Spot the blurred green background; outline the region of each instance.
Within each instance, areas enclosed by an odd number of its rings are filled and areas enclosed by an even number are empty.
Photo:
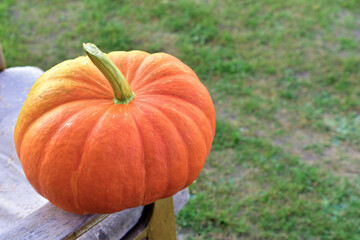
[[[150,52],[167,52],[177,57],[193,68],[212,95],[217,114],[217,128],[212,150],[198,179],[190,188],[191,196],[190,201],[177,217],[177,231],[185,239],[360,239],[360,14],[360,0],[257,0],[203,0],[157,1],[153,0],[115,1],[71,1],[65,0],[39,1],[2,0],[0,4],[0,37],[8,67],[28,65],[37,66],[45,70],[64,60],[84,55],[81,43],[93,42],[104,51],[141,49]]]

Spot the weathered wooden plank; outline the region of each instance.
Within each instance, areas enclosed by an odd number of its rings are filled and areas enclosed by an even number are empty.
[[[114,239],[122,239],[129,230],[134,226],[140,222],[144,229],[149,221],[147,219],[143,219],[144,215],[144,212],[138,212],[135,218],[129,214],[119,215],[119,213],[110,215],[107,219],[101,222],[79,238],[79,239],[84,240]],[[174,210],[175,213],[179,212],[186,204],[189,198],[189,193],[188,189],[184,189],[173,196],[173,200]],[[141,214],[141,219],[139,218]],[[138,234],[133,235],[137,236]],[[133,214],[133,212],[130,213]]]
[[[97,225],[99,224],[110,216],[110,214],[101,214],[99,215],[90,221],[89,221],[83,226],[79,229],[78,229],[65,239],[68,240],[73,240],[77,239],[82,236],[86,233],[91,229]]]
[[[27,180],[23,171],[22,166],[17,156],[14,144],[14,132],[15,124],[22,106],[30,89],[36,80],[43,72],[41,69],[34,67],[12,67],[0,72],[0,162],[0,233],[3,233],[13,226],[16,222],[34,212],[49,202],[36,192],[31,186]]]
[[[0,240],[28,240],[32,239],[37,240],[46,240],[75,239],[79,237],[83,234],[101,221],[103,221],[110,216],[106,214],[102,215],[95,214],[85,215],[79,215],[66,212],[49,203],[17,223],[11,230],[0,235]],[[137,221],[136,217],[140,218],[142,207],[138,208],[125,210],[116,214],[123,216],[123,220],[135,219],[134,225]],[[89,227],[83,231],[78,232],[76,231],[85,225]],[[129,229],[125,229],[126,232]]]
[[[70,235],[75,231],[81,226],[90,221],[95,219],[98,215],[78,215],[69,213],[62,210],[49,203],[48,203],[35,212],[31,214],[16,225],[9,231],[0,236],[0,240],[6,240],[35,239],[47,239],[51,240],[62,239]]]
[[[20,221],[12,228],[7,232],[0,234],[0,240],[45,240],[49,239],[53,240],[74,239],[99,239],[99,235],[103,234],[108,237],[113,236],[120,238],[126,234],[137,222],[141,215],[143,207],[129,209],[109,215],[79,215],[66,212],[49,203]],[[174,207],[178,211],[185,205],[188,199],[188,190],[185,189],[174,195],[174,203],[180,207]],[[109,240],[113,238],[105,238]]]
[[[130,209],[119,212],[108,216],[105,220],[100,222],[95,226],[90,229],[87,225],[83,230],[89,230],[77,239],[79,240],[88,240],[111,239],[119,239],[123,237],[139,220],[143,211],[143,207],[137,207],[139,208]]]

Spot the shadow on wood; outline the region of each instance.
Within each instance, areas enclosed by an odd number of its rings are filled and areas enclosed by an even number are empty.
[[[176,229],[174,209],[173,197],[168,198],[159,200],[151,204],[144,206],[142,214],[139,220],[136,224],[121,240],[140,240],[144,239],[155,240],[176,240]],[[98,215],[98,216],[90,221],[79,229],[72,233],[69,237],[65,238],[67,240],[72,240],[77,239],[96,225],[107,218],[109,214]]]
[[[146,239],[153,240],[160,239],[172,240],[176,240],[176,230],[174,209],[173,200],[173,196],[168,198],[159,200],[154,203],[150,205],[145,206],[142,217],[138,223],[122,239],[125,240],[129,240],[133,239],[138,240]]]

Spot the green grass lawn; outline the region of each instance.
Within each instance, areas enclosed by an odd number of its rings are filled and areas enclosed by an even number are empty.
[[[34,65],[46,69],[64,60],[84,54],[80,45],[84,42],[94,42],[105,51],[138,49],[150,52],[166,52],[174,55],[193,68],[212,95],[217,114],[217,128],[212,150],[202,172],[196,182],[190,187],[191,195],[190,201],[177,217],[177,231],[188,239],[360,239],[360,22],[360,1],[356,0],[260,0],[256,1],[238,0],[121,1],[108,1],[106,5],[94,0],[78,1],[32,1],[31,6],[25,1],[5,0],[0,2],[0,36],[8,66]]]

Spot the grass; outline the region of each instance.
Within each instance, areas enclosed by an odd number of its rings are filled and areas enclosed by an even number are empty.
[[[47,69],[59,62],[82,54],[81,43],[90,41],[95,43],[105,51],[139,49],[151,52],[163,51],[174,55],[193,68],[212,95],[217,113],[217,128],[212,150],[202,172],[196,182],[190,187],[191,199],[177,217],[178,233],[189,239],[360,239],[358,227],[360,223],[360,100],[360,28],[359,1],[321,0],[317,1],[293,0],[286,1],[272,0],[249,1],[245,0],[207,1],[186,0],[172,1],[110,1],[105,5],[93,0],[79,1],[34,1],[31,6],[22,1],[7,0],[0,2],[0,34],[8,66],[33,65]]]
[[[192,198],[187,207],[178,217],[180,223],[196,233],[188,239],[235,239],[239,238],[246,239],[356,239],[360,234],[358,227],[360,223],[358,207],[360,203],[360,189],[345,179],[339,179],[316,168],[303,163],[299,157],[286,154],[282,149],[273,146],[266,140],[241,135],[237,129],[225,122],[219,120],[216,140],[213,146],[213,151],[208,160],[207,165],[197,181],[191,188]]]

